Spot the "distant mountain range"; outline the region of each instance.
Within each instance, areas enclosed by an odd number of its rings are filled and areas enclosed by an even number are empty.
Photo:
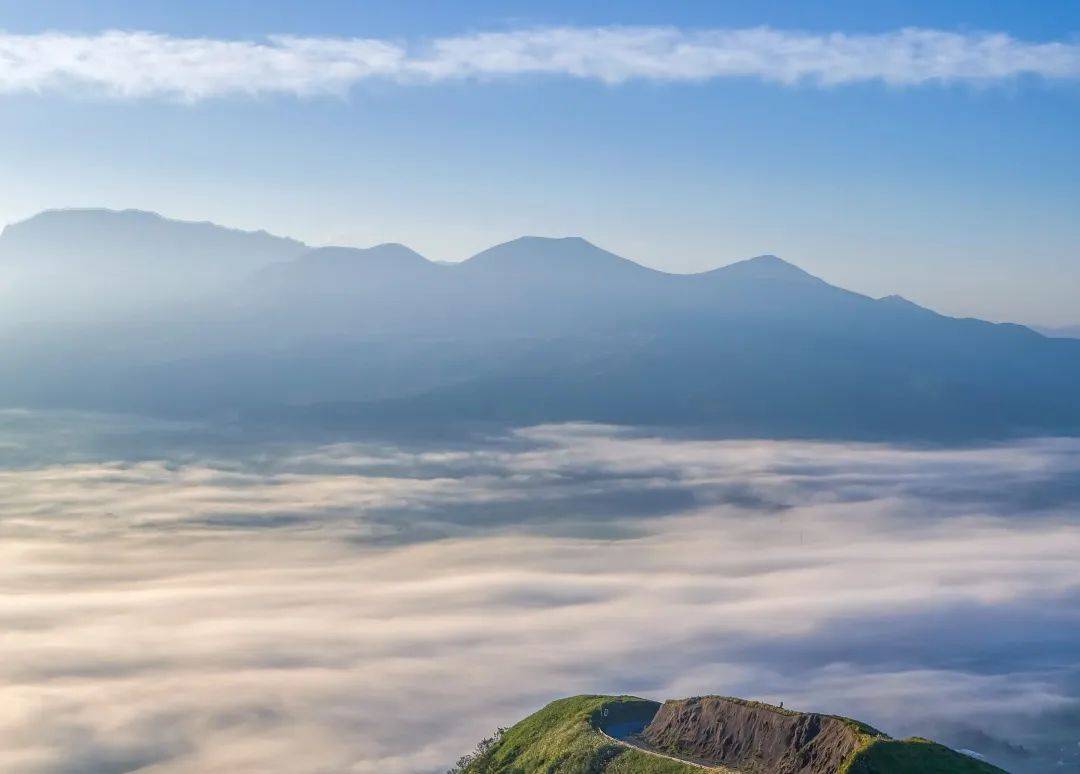
[[[732,436],[950,440],[1080,432],[1080,340],[1045,337],[1023,326],[946,317],[896,296],[876,299],[835,287],[774,256],[761,256],[696,275],[667,274],[640,265],[577,238],[524,237],[489,249],[459,264],[433,263],[403,245],[315,248],[266,234],[177,221],[138,211],[50,211],[5,229],[0,239],[0,348],[9,367],[0,378],[0,404],[228,416],[256,423],[381,431],[446,427],[474,422],[525,423],[573,420],[679,426]]]

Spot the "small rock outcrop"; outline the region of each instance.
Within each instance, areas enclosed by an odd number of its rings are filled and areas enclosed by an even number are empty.
[[[665,702],[640,735],[647,744],[654,748],[708,764],[732,767],[740,771],[776,774],[833,774],[860,747],[862,734],[859,726],[852,721],[828,715],[791,712],[767,705],[727,697],[707,696]],[[867,727],[866,733],[876,733]]]

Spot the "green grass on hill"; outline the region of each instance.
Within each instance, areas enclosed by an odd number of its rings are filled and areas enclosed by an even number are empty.
[[[914,737],[901,740],[877,739],[861,750],[844,770],[844,774],[1001,774],[1004,770],[926,739]]]
[[[468,774],[529,774],[536,772],[557,774],[702,774],[700,769],[653,756],[612,743],[596,729],[604,709],[609,710],[605,721],[618,722],[640,716],[651,717],[658,705],[633,697],[577,696],[555,701],[506,730],[492,749],[463,769]]]
[[[658,703],[629,696],[599,696],[585,695],[556,700],[483,744],[471,760],[464,759],[454,771],[464,774],[602,774],[701,774],[701,768],[656,756],[615,743],[600,733],[599,727],[612,728],[632,721],[643,724],[656,713]],[[922,738],[895,740],[858,721],[840,718],[853,726],[860,736],[860,747],[840,768],[837,774],[1002,774],[1001,769]]]

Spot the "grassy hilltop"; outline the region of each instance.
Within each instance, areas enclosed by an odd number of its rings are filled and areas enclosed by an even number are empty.
[[[661,704],[629,696],[576,696],[555,701],[481,744],[473,755],[464,757],[452,771],[467,774],[595,774],[699,774],[703,771],[761,773],[779,771],[809,771],[842,774],[992,774],[1003,770],[928,740],[917,738],[895,740],[864,724],[844,718],[805,715],[762,704],[708,696],[714,708],[730,707],[741,713],[769,713],[768,718],[825,720],[836,725],[838,720],[851,734],[852,750],[838,766],[782,769],[761,759],[732,761],[705,760],[675,743],[658,747],[647,742],[649,724],[660,717]],[[768,740],[751,738],[754,733],[760,733],[761,723],[755,723],[744,742],[753,747],[768,744]],[[715,736],[710,728],[690,728],[708,738]],[[678,711],[684,702],[669,702],[663,709]],[[705,723],[695,705],[694,722]]]
[[[650,755],[615,743],[600,731],[601,721],[609,719],[615,722],[638,720],[642,726],[649,721],[659,707],[658,703],[627,696],[576,696],[555,701],[506,730],[490,748],[460,769],[468,774],[547,772],[553,774],[591,772],[650,774],[699,774],[700,768]],[[605,708],[609,718],[601,717]]]

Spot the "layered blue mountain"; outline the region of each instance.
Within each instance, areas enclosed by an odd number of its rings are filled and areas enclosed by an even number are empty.
[[[11,368],[0,380],[0,401],[5,405],[40,405],[192,415],[227,414],[270,425],[388,431],[494,422],[518,424],[570,420],[682,426],[729,436],[955,440],[1080,431],[1080,340],[1045,337],[1022,326],[945,317],[897,296],[876,299],[836,287],[774,256],[761,256],[699,274],[679,275],[652,270],[577,238],[524,237],[489,249],[457,265],[432,262],[403,245],[313,248],[267,235],[166,220],[143,212],[58,211],[8,228],[0,239],[0,270],[37,262],[58,267],[67,284],[88,281],[106,270],[118,280],[117,295],[131,295],[123,273],[153,302],[134,312],[99,284],[97,303],[84,309],[61,293],[24,319],[5,315],[0,345]]]
[[[153,213],[136,210],[71,209],[46,211],[22,222],[7,226],[0,237],[0,282],[15,292],[4,295],[4,320],[16,313],[25,319],[79,319],[107,314],[141,314],[165,305],[188,304],[241,279],[270,262],[288,260],[308,249],[302,243],[263,232],[245,232],[204,222],[185,222],[170,220]]]

